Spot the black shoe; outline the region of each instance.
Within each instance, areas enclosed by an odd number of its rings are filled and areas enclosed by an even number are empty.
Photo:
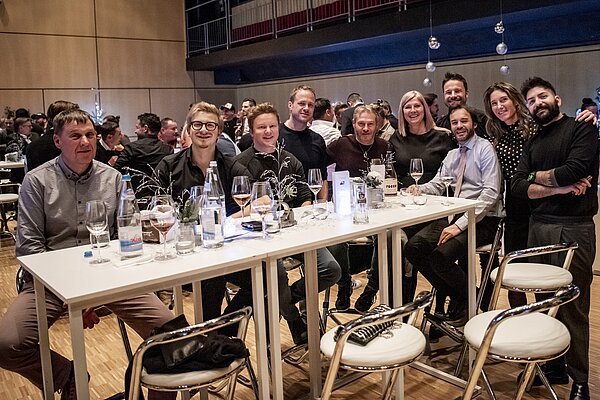
[[[547,365],[543,365],[541,368],[545,376],[550,384],[567,384],[569,381],[569,377],[566,371],[566,367],[561,367],[553,366],[552,368],[548,368]],[[536,374],[533,380],[532,386],[536,387],[544,385],[539,376]],[[523,373],[522,371],[517,378],[517,382],[520,382],[521,377]]]
[[[342,286],[338,285],[338,291],[337,298],[335,303],[335,307],[337,311],[347,311],[350,307],[350,299],[353,289],[351,284]]]
[[[579,384],[574,382],[572,386],[569,399],[572,400],[588,400],[590,399],[589,388],[588,384],[586,383]]]
[[[373,306],[377,292],[367,286],[363,292],[356,301],[354,307],[356,310],[362,313],[366,312]]]
[[[440,341],[438,340],[446,334],[443,331],[432,324],[431,323],[428,335],[430,344],[431,343],[436,343]]]
[[[468,320],[468,311],[466,307],[458,307],[457,307],[449,311],[440,319],[455,327],[460,327],[465,325]]]
[[[291,321],[287,321],[293,340],[296,345],[305,344],[308,342],[308,338],[307,325],[301,317],[299,317]]]

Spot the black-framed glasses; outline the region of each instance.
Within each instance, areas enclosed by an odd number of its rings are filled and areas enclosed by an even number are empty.
[[[190,125],[192,129],[198,131],[205,127],[207,131],[213,131],[218,127],[218,123],[212,122],[192,121]]]

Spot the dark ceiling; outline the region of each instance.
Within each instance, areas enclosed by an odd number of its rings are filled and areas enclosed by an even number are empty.
[[[427,39],[429,35],[429,2],[414,5],[404,12],[395,11],[361,18],[351,23],[342,22],[338,25],[316,28],[310,32],[305,32],[189,58],[187,62],[187,70],[213,70],[216,84],[246,84],[288,78],[425,63],[427,59]],[[528,51],[586,45],[600,43],[600,0],[555,0],[537,1],[503,0],[505,40],[511,54]],[[457,0],[433,2],[434,34],[442,44],[439,49],[431,52],[432,61],[440,61],[493,55],[500,36],[494,32],[494,26],[499,20],[499,0]]]

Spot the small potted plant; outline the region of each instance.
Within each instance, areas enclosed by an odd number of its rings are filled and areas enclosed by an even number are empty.
[[[379,172],[375,171],[371,171],[363,175],[363,180],[367,187],[367,206],[370,208],[379,208],[383,206],[384,202],[384,198],[383,177]]]

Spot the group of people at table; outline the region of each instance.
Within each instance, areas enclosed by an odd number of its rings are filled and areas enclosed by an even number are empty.
[[[317,94],[305,84],[293,89],[288,104],[289,118],[282,123],[276,109],[269,103],[258,104],[248,115],[252,146],[233,158],[222,154],[216,144],[224,126],[217,107],[204,101],[191,106],[186,121],[192,146],[162,159],[155,170],[162,186],[171,188],[174,199],[186,188],[202,184],[210,162],[216,160],[225,193],[227,214],[236,218],[243,215],[230,194],[233,176],[244,175],[259,181],[265,170],[274,170],[280,178],[294,174],[299,182],[280,199],[293,207],[310,204],[313,195],[304,183],[307,170],[318,167],[326,177],[326,167],[333,162],[338,170],[348,170],[351,177],[361,176],[373,159],[381,159],[392,149],[400,187],[416,190],[408,169],[411,158],[422,158],[424,169],[420,191],[441,196],[445,188],[440,175],[453,175],[453,196],[481,201],[476,211],[476,245],[491,244],[500,218],[505,217],[505,251],[575,240],[579,245],[571,266],[574,282],[582,290],[579,298],[560,309],[558,317],[568,326],[573,342],[566,356],[545,366],[550,383],[567,383],[570,376],[573,381],[570,399],[589,399],[588,368],[590,289],[595,248],[593,216],[597,213],[598,155],[598,133],[595,116],[584,112],[576,120],[560,112],[561,99],[550,82],[538,77],[527,79],[520,91],[507,82],[493,83],[484,94],[485,114],[466,105],[469,92],[466,80],[460,74],[448,73],[441,85],[449,112],[436,123],[422,94],[413,90],[401,96],[398,112],[398,129],[387,141],[377,135],[381,125],[380,111],[373,105],[355,104],[347,113],[354,133],[337,138],[326,147],[324,138],[310,129]],[[103,200],[110,215],[116,217],[122,175],[109,165],[95,161],[97,136],[91,116],[78,108],[70,108],[53,117],[53,140],[61,155],[26,173],[20,193],[16,251],[18,256],[89,244],[89,236],[85,224],[84,210],[87,200]],[[452,301],[441,317],[458,326],[466,322],[467,297],[466,268],[467,246],[467,215],[457,215],[405,229],[403,286],[405,303],[414,297],[417,271]],[[25,274],[25,285],[0,321],[0,365],[25,377],[41,389],[43,385],[32,276]],[[249,270],[202,281],[202,304],[205,320],[252,304]],[[105,305],[144,338],[173,317],[172,312],[153,294],[147,294]],[[337,309],[349,309],[352,290],[349,262],[344,244],[317,250],[318,286],[320,291],[338,283]],[[280,314],[287,320],[295,344],[307,342],[306,326],[296,304],[306,296],[304,278],[290,285],[281,260],[278,264]],[[51,357],[54,384],[64,400],[76,398],[72,362],[53,350]],[[369,281],[354,307],[365,312],[373,305],[378,288],[377,255],[375,251]],[[49,291],[45,292],[49,326],[65,311],[63,303]],[[238,285],[240,290],[222,312],[226,281]],[[100,321],[92,309],[84,312],[84,326],[91,328]],[[149,399],[173,398],[173,394],[149,391]],[[511,306],[524,305],[525,298],[511,293]],[[109,218],[109,232],[115,234],[115,218]],[[318,197],[328,197],[326,183]]]

